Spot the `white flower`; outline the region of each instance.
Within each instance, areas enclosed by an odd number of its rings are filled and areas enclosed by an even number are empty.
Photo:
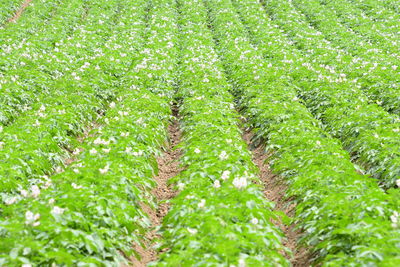
[[[94,148],[93,148],[88,152],[92,155],[97,154],[97,150]]]
[[[198,229],[188,228],[187,229],[189,233],[195,235],[193,234],[197,234],[198,231],[196,230]]]
[[[111,148],[106,149],[104,148],[102,149],[104,153],[109,153],[111,149]]]
[[[183,190],[185,186],[185,184],[181,182],[180,181],[177,185],[177,186],[179,190]]]
[[[128,116],[129,114],[129,112],[125,111],[124,111],[121,113],[120,113],[121,111],[117,113],[121,114],[123,114],[120,116],[124,115],[122,116]]]
[[[125,153],[129,153],[132,152],[132,147],[126,147],[125,152]]]
[[[48,204],[52,204],[56,202],[55,201],[52,197],[50,200],[49,198]]]
[[[64,171],[64,170],[61,166],[57,166],[55,169],[56,174],[57,173],[60,173]]]
[[[28,195],[28,191],[26,190],[21,190],[20,192],[23,197],[27,197]]]
[[[23,263],[21,267],[32,267],[32,265],[28,263],[25,263],[24,265]]]
[[[255,225],[258,224],[259,220],[256,218],[252,218],[251,221],[251,223]]]
[[[392,222],[392,226],[393,228],[397,228],[399,225],[399,214],[396,210],[393,214],[393,215],[390,216],[390,218]]]
[[[142,118],[138,118],[140,119],[136,120],[137,125],[138,124],[142,124],[144,121],[144,119]]]
[[[51,213],[55,215],[59,215],[63,214],[65,209],[61,208],[57,206],[54,206],[51,212]]]
[[[225,160],[228,159],[228,153],[227,155],[226,151],[222,151],[219,156],[220,161],[221,160]]]
[[[247,185],[247,179],[244,177],[239,177],[241,178],[236,177],[233,181],[233,185],[237,188],[240,189],[245,188]]]
[[[199,148],[197,148],[193,151],[197,154],[199,154],[201,152]]]
[[[36,122],[32,125],[35,127],[38,127],[42,124],[37,120],[34,121]]]
[[[232,143],[232,139],[226,139],[226,141],[229,145],[230,144]]]
[[[202,200],[198,203],[198,207],[200,208],[204,208],[206,203],[205,199],[200,199]]]
[[[71,186],[75,189],[80,189],[83,187],[81,186],[76,185],[78,184],[73,183],[71,183]]]
[[[74,173],[79,174],[80,173],[79,169],[75,168],[73,170]]]
[[[39,196],[40,194],[40,190],[38,186],[37,185],[33,185],[31,188],[31,196],[35,198]]]
[[[223,180],[227,180],[229,177],[231,173],[229,170],[227,170],[223,172],[221,178]]]
[[[45,189],[46,189],[50,187],[52,184],[53,183],[49,180],[46,180],[45,184],[41,187]]]
[[[3,126],[0,126],[0,134],[3,130]]]
[[[103,174],[107,173],[109,170],[109,165],[108,164],[102,169],[101,167],[99,170],[100,173]]]
[[[109,105],[110,108],[115,108],[116,107],[116,103],[115,102],[111,102]]]
[[[123,133],[125,132],[121,132],[121,135],[119,136],[124,137],[128,137],[129,136],[129,132]]]
[[[40,219],[40,214],[34,214],[33,212],[29,211],[28,210],[25,214],[25,220],[26,218],[25,224],[30,224],[34,226],[36,226],[40,225],[40,222],[37,221]]]
[[[239,259],[238,263],[238,267],[246,267],[246,264],[244,259]]]
[[[15,197],[8,198],[4,201],[6,205],[11,205],[15,203],[17,199],[17,197],[13,196]]]
[[[32,221],[34,217],[34,213],[30,211],[27,211],[25,214],[25,218],[27,222]]]
[[[215,180],[213,184],[213,187],[216,188],[220,188],[221,186],[220,181],[219,180]]]
[[[133,152],[132,154],[137,157],[138,156],[142,156],[143,155],[143,151],[139,151],[137,152]]]
[[[396,180],[396,184],[400,189],[400,179],[398,179]]]

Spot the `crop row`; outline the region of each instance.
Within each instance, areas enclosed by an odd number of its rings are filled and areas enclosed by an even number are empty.
[[[324,4],[319,1],[321,0],[313,0],[303,6],[297,1],[293,2],[293,6],[304,14],[308,21],[316,28],[322,31],[322,36],[331,41],[333,45],[337,45],[344,48],[352,54],[360,57],[365,60],[369,60],[373,59],[377,62],[381,61],[385,64],[396,63],[400,55],[396,54],[398,50],[397,46],[387,42],[378,46],[371,40],[366,40],[356,31],[349,30],[342,22],[339,11],[330,9],[331,4]],[[397,73],[392,70],[391,69],[392,73]],[[336,33],[334,36],[335,31],[340,31]],[[351,12],[348,9],[347,12]],[[373,31],[371,28],[369,31]]]
[[[398,35],[400,28],[400,16],[392,12],[385,12],[386,17],[377,21],[373,18],[365,14],[365,13],[349,0],[333,0],[335,1],[326,2],[326,7],[333,11],[338,17],[340,23],[360,34],[364,37],[364,40],[370,40],[378,46],[377,48],[384,49],[388,52],[393,52],[393,54],[399,54],[399,46]]]
[[[299,29],[295,15],[291,16],[292,21],[281,19],[289,13],[284,11],[293,7],[283,6],[284,2],[274,2],[273,5],[265,5],[274,10],[275,20],[271,21],[257,5],[257,14],[251,19],[244,16],[253,40],[262,51],[266,59],[273,58],[280,58],[285,55],[283,59],[290,83],[295,85],[299,95],[315,116],[323,121],[327,129],[332,135],[341,139],[344,147],[349,151],[354,159],[367,169],[370,174],[380,179],[381,183],[387,187],[394,186],[400,175],[400,161],[399,146],[400,122],[398,117],[387,113],[375,104],[368,104],[368,99],[356,88],[352,82],[345,79],[336,79],[341,75],[331,73],[320,64],[322,55],[329,49],[324,47],[321,42],[318,47],[313,38],[299,37],[304,35],[314,36],[315,32],[310,28],[308,33],[305,26]],[[321,53],[312,54],[307,57],[303,56],[306,51],[298,50],[289,39],[278,30],[273,30],[276,21],[287,30],[291,32],[291,36],[296,36],[297,40],[307,47],[314,43],[316,49],[321,49]],[[300,30],[302,34],[294,34],[295,30]],[[261,16],[260,22],[255,21],[257,16]],[[264,28],[269,30],[263,35]]]
[[[331,42],[327,41],[321,32],[310,26],[305,16],[296,10],[292,3],[272,0],[264,1],[264,5],[268,13],[275,22],[286,31],[293,43],[307,55],[311,56],[330,73],[342,74],[341,80],[345,79],[352,82],[355,89],[362,95],[361,88],[370,98],[390,112],[399,113],[398,89],[394,79],[398,74],[396,64],[381,63],[380,54],[377,49],[371,49],[368,53],[376,53],[376,57],[372,57],[367,59],[352,56],[348,52],[334,46]],[[320,13],[314,15],[317,17]]]
[[[398,69],[399,55],[392,51],[392,53],[384,53],[381,47],[371,44],[355,33],[349,30],[339,22],[334,11],[321,8],[324,7],[315,0],[305,3],[293,2],[293,6],[289,5],[287,7],[292,9],[290,15],[296,14],[303,24],[307,25],[306,31],[310,29],[306,17],[318,30],[313,29],[307,33],[309,34],[313,32],[318,35],[313,37],[313,42],[319,43],[321,39],[325,38],[332,42],[330,46],[338,46],[345,49],[349,54],[347,58],[338,60],[338,64],[332,64],[332,68],[337,68],[341,71],[346,74],[348,79],[355,79],[370,98],[390,112],[394,113],[398,115],[400,111],[400,105],[399,103],[400,95],[398,82],[400,78]],[[306,16],[294,10],[294,6],[301,10]],[[325,53],[330,53],[330,49],[325,49]],[[300,23],[297,19],[295,23]],[[274,0],[268,2],[276,2]],[[296,25],[297,28],[301,25]]]
[[[21,4],[21,1],[19,0],[1,0],[0,3],[1,8],[0,11],[0,27],[7,22],[8,19],[12,17],[14,12],[18,9]]]
[[[218,52],[222,59],[230,80],[235,85],[234,92],[238,95],[241,106],[250,126],[254,128],[258,138],[267,141],[267,149],[271,154],[271,169],[284,178],[288,185],[287,197],[292,197],[297,205],[295,218],[298,226],[304,230],[301,243],[315,247],[315,261],[327,266],[350,266],[374,264],[398,264],[400,260],[397,249],[398,231],[398,192],[393,190],[390,194],[385,194],[371,178],[358,174],[347,153],[342,150],[340,143],[318,127],[320,124],[299,101],[295,87],[290,82],[284,58],[290,54],[277,53],[277,58],[270,57],[268,63],[264,58],[262,52],[253,46],[247,36],[247,31],[230,0],[206,0],[210,15],[210,20],[218,45]],[[263,10],[256,0],[234,1],[235,5],[245,21],[259,21],[255,28],[264,33],[272,34],[280,30],[274,27],[267,29],[261,19]],[[278,46],[272,40],[267,43],[273,51],[278,50]]]
[[[166,141],[165,128],[170,116],[170,111],[168,103],[145,89],[140,90],[126,90],[120,97],[120,101],[98,122],[106,125],[94,131],[91,135],[80,147],[82,151],[77,160],[63,172],[46,179],[46,186],[40,184],[33,191],[23,191],[16,201],[2,206],[2,219],[0,223],[1,234],[0,257],[0,264],[11,266],[21,264],[44,265],[59,264],[79,266],[97,265],[115,266],[124,261],[124,257],[132,256],[132,244],[141,242],[149,229],[150,221],[145,213],[141,209],[142,205],[155,206],[150,193],[155,184],[152,178],[157,169],[154,155],[158,147]]]
[[[33,103],[47,102],[47,98],[51,98],[64,88],[63,81],[71,79],[72,72],[79,72],[83,63],[80,57],[86,61],[90,60],[80,55],[83,51],[90,51],[80,47],[79,40],[84,40],[85,30],[82,20],[87,11],[84,5],[84,1],[77,0],[64,2],[55,10],[56,14],[51,19],[47,13],[39,24],[36,21],[39,15],[30,16],[28,15],[14,27],[7,28],[4,33],[4,42],[0,62],[2,73],[0,77],[2,92],[0,99],[0,123],[4,125],[11,124],[20,114],[32,109],[38,108],[38,106],[31,107]],[[28,35],[20,30],[25,27],[33,31],[35,35]],[[57,3],[46,3],[47,6],[42,8],[51,14],[50,7]],[[42,2],[38,2],[33,6],[40,9]],[[96,13],[96,7],[90,11]],[[31,25],[32,20],[36,22]]]
[[[207,13],[201,1],[194,0],[190,1],[177,1],[178,9],[174,11],[174,1],[170,1],[170,13],[179,12],[180,40],[180,61],[178,74],[180,78],[177,96],[180,101],[180,120],[183,133],[183,140],[180,146],[184,151],[181,160],[185,170],[173,179],[180,193],[171,201],[171,207],[163,222],[162,231],[164,242],[161,248],[169,248],[166,253],[161,254],[159,261],[153,266],[277,266],[287,266],[289,262],[278,252],[284,249],[281,243],[282,233],[270,220],[279,218],[273,210],[273,204],[265,200],[260,186],[253,183],[259,183],[256,169],[251,160],[251,155],[241,137],[241,132],[238,126],[238,115],[234,108],[232,96],[229,92],[230,87],[224,75],[222,66],[214,49],[213,39],[210,31],[207,27]]]
[[[352,0],[352,2],[360,6],[366,13],[371,14],[376,17],[385,19],[390,18],[389,14],[397,13],[398,15],[400,12],[400,7],[398,6],[398,2],[395,0]]]
[[[160,154],[160,149],[166,140],[166,129],[171,113],[169,106],[171,91],[173,87],[173,61],[164,59],[172,47],[169,36],[169,27],[159,21],[166,20],[164,6],[158,1],[123,1],[124,10],[118,13],[118,21],[109,32],[108,50],[103,52],[106,59],[114,57],[114,62],[102,61],[108,67],[99,72],[104,81],[110,74],[119,74],[118,70],[126,70],[126,63],[132,65],[132,69],[111,86],[115,87],[117,103],[111,102],[105,116],[101,117],[96,123],[103,126],[91,131],[83,142],[75,151],[76,160],[63,171],[55,175],[42,177],[46,184],[36,183],[31,189],[7,198],[2,206],[1,234],[0,263],[7,265],[27,264],[36,265],[59,264],[85,266],[94,265],[117,266],[132,254],[132,244],[142,242],[150,228],[150,221],[141,208],[143,204],[155,207],[151,190],[156,185],[152,177],[158,171],[155,156]],[[149,28],[145,29],[144,21],[151,3]],[[102,14],[112,14],[113,10],[102,9]],[[142,47],[143,38],[147,39],[146,46]]]
[[[77,144],[76,137],[82,133],[86,125],[95,120],[99,114],[103,112],[108,102],[115,98],[118,92],[118,79],[121,74],[121,70],[127,70],[131,64],[134,48],[141,44],[133,39],[133,35],[144,28],[143,23],[132,28],[131,38],[125,41],[114,29],[119,25],[114,19],[122,12],[118,12],[120,3],[111,1],[106,4],[100,4],[91,8],[91,12],[74,37],[62,44],[74,50],[73,54],[59,52],[58,56],[76,58],[80,68],[78,72],[67,73],[57,84],[58,88],[52,88],[54,92],[46,97],[31,110],[26,112],[11,125],[3,128],[0,134],[1,147],[0,151],[1,159],[1,167],[0,172],[2,192],[13,192],[26,188],[31,183],[35,183],[43,175],[47,175],[62,167],[64,158],[67,154],[66,150],[73,151]],[[104,20],[105,24],[97,24],[100,19]],[[81,43],[81,47],[76,46]]]
[[[349,0],[349,2],[364,12],[368,16],[374,19],[378,23],[383,23],[389,26],[395,28],[400,26],[396,25],[392,25],[393,21],[390,20],[394,17],[394,24],[398,19],[399,13],[389,7],[396,1],[390,0],[376,0],[378,1],[370,0],[361,1],[359,0]]]

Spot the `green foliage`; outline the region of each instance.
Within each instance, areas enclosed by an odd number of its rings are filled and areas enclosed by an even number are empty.
[[[334,139],[320,128],[321,123],[313,117],[297,96],[297,89],[292,83],[294,79],[293,75],[303,76],[300,65],[294,62],[299,58],[291,58],[290,44],[264,13],[260,4],[254,1],[234,1],[237,12],[229,1],[208,0],[207,2],[214,31],[219,44],[218,49],[240,102],[241,108],[248,119],[248,125],[254,128],[258,139],[267,141],[273,171],[285,178],[289,187],[287,197],[293,199],[297,203],[295,221],[304,232],[301,241],[306,247],[313,246],[317,252],[315,262],[330,266],[348,266],[390,264],[394,266],[399,260],[398,248],[399,230],[396,220],[398,209],[398,190],[392,190],[387,194],[381,190],[373,179],[357,173],[357,169],[350,160],[350,156],[342,149],[339,141]],[[247,31],[256,45],[256,51],[247,35]],[[292,63],[298,70],[290,72]],[[324,103],[321,97],[317,103]],[[245,22],[247,30],[241,21]],[[294,50],[293,55],[299,55]],[[348,120],[354,122],[354,117]],[[264,55],[269,61],[265,62]],[[286,10],[282,7],[280,11]]]
[[[171,202],[171,208],[163,222],[162,233],[165,240],[161,247],[169,249],[167,253],[163,253],[154,266],[227,266],[231,265],[264,266],[289,266],[288,262],[280,253],[284,248],[281,243],[282,233],[270,220],[277,220],[280,215],[272,210],[273,204],[266,201],[257,180],[255,167],[251,160],[251,155],[247,149],[238,126],[238,115],[235,111],[229,85],[223,74],[223,68],[214,49],[214,42],[206,23],[207,17],[206,10],[200,1],[178,1],[180,36],[180,59],[179,72],[180,82],[177,94],[181,101],[180,108],[181,126],[184,137],[180,146],[183,150],[182,163],[186,169],[173,180],[180,192]],[[170,14],[175,13],[171,6]]]

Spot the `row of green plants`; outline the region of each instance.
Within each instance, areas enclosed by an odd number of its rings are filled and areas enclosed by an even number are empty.
[[[161,154],[160,148],[165,144],[167,137],[166,127],[171,117],[170,103],[174,82],[172,78],[174,66],[172,60],[166,60],[166,56],[172,48],[167,27],[161,21],[166,20],[164,5],[155,1],[119,1],[124,8],[118,13],[118,21],[114,24],[110,24],[110,32],[105,35],[106,28],[100,29],[108,39],[100,71],[95,82],[104,83],[109,75],[122,76],[113,84],[104,84],[113,87],[115,98],[113,102],[108,101],[106,114],[96,121],[96,128],[87,133],[87,138],[81,143],[77,144],[74,155],[75,161],[60,173],[41,177],[43,183],[38,182],[32,185],[31,190],[23,190],[20,194],[7,199],[1,204],[0,237],[0,265],[13,266],[48,266],[55,264],[70,266],[120,266],[130,256],[140,257],[132,249],[133,242],[142,245],[144,237],[151,227],[151,221],[142,209],[143,205],[155,208],[156,204],[151,191],[156,184],[152,177],[157,173],[157,164],[155,157]],[[102,14],[113,14],[113,8],[107,9],[103,2]],[[160,87],[152,88],[156,85],[162,85],[166,91],[162,92]],[[148,29],[144,22],[150,18]],[[142,46],[146,38],[146,45]]]
[[[14,198],[14,194],[19,194],[21,190],[30,190],[31,184],[46,183],[42,177],[62,170],[65,158],[69,156],[69,152],[75,152],[78,144],[77,136],[82,135],[86,127],[105,111],[109,103],[118,95],[120,79],[124,72],[128,71],[131,65],[137,49],[143,41],[139,36],[144,32],[145,24],[142,19],[145,12],[136,12],[141,15],[136,23],[124,31],[125,36],[115,30],[133,21],[123,22],[118,18],[124,14],[121,9],[122,3],[118,1],[111,1],[93,5],[91,11],[76,36],[63,44],[73,50],[75,54],[59,54],[79,59],[81,71],[69,73],[62,78],[54,90],[54,94],[45,98],[43,103],[37,103],[34,108],[18,118],[12,125],[2,128],[0,135],[0,169],[2,200]],[[103,24],[97,23],[101,19],[105,20]],[[84,44],[84,47],[77,47],[76,44]]]
[[[34,4],[31,8],[44,8],[38,12],[32,12],[32,14],[25,14],[15,26],[5,29],[4,33],[0,65],[2,73],[1,78],[1,85],[2,93],[0,97],[0,124],[9,125],[23,113],[33,108],[32,103],[45,103],[46,99],[55,95],[58,90],[62,90],[62,84],[66,77],[73,72],[79,72],[82,64],[89,59],[83,57],[81,60],[77,52],[83,48],[70,45],[74,42],[78,46],[80,38],[82,40],[84,20],[88,13],[86,2],[81,0],[65,1],[58,5],[57,1],[44,3],[40,1]],[[27,34],[28,28],[31,34]],[[43,10],[48,13],[42,14]]]
[[[313,0],[302,5],[297,1],[293,1],[293,6],[304,14],[307,19],[315,28],[320,30],[323,36],[332,42],[332,44],[343,48],[352,54],[360,57],[366,60],[372,60],[383,63],[384,65],[389,67],[397,62],[396,58],[398,58],[398,48],[390,42],[380,43],[379,45],[370,40],[364,38],[356,31],[352,31],[348,29],[347,25],[344,25],[341,17],[342,13],[335,9],[340,9],[336,5],[336,2],[328,3],[320,2],[323,0]],[[390,70],[392,74],[396,74],[395,70]],[[334,10],[328,7],[332,6],[336,6]],[[349,8],[344,10],[350,12]],[[342,8],[346,8],[344,5]]]
[[[331,53],[329,46],[343,48],[352,56],[344,60],[342,59],[336,60],[332,67],[337,68],[347,75],[347,79],[359,81],[354,86],[360,85],[361,89],[365,91],[369,98],[383,107],[391,113],[400,114],[400,106],[399,102],[400,96],[398,81],[400,80],[398,65],[400,54],[396,53],[398,45],[392,45],[392,49],[386,45],[382,45],[372,44],[367,40],[363,38],[343,25],[338,21],[337,12],[325,8],[319,2],[319,0],[312,0],[305,3],[298,1],[293,1],[293,6],[288,5],[289,8],[296,8],[304,13],[299,18],[306,24],[311,23],[315,28],[307,33],[315,32],[317,34],[309,44],[314,43],[320,44],[320,39],[327,39],[330,43],[326,48],[324,53]],[[390,52],[385,53],[383,46]],[[293,10],[292,14],[298,12]],[[266,2],[276,2],[274,0]],[[336,52],[331,56],[335,56]]]
[[[237,97],[242,111],[247,119],[247,126],[252,127],[255,133],[254,143],[266,143],[272,170],[281,177],[287,185],[286,197],[296,204],[294,222],[302,232],[298,245],[303,245],[311,250],[314,263],[326,266],[397,266],[400,261],[398,250],[399,230],[398,219],[399,193],[395,190],[389,190],[389,195],[382,191],[372,178],[359,174],[350,160],[349,154],[342,149],[340,142],[321,129],[320,124],[301,102],[297,96],[296,88],[290,81],[284,58],[291,54],[277,52],[276,58],[271,55],[268,61],[265,60],[261,49],[253,46],[247,35],[247,28],[241,23],[241,18],[248,23],[247,27],[256,27],[258,31],[279,38],[279,29],[272,24],[266,29],[267,18],[258,2],[250,0],[234,1],[234,6],[230,0],[205,0],[209,10],[210,24],[213,28],[219,54],[222,59],[230,81],[234,85],[233,92]],[[272,40],[264,42],[273,51],[279,51],[279,46]],[[256,21],[257,25],[249,24]]]
[[[335,53],[326,53],[329,49],[323,41],[315,43],[316,38],[305,36],[317,36],[317,31],[307,26],[301,16],[295,12],[293,7],[286,2],[270,0],[265,6],[275,20],[264,19],[263,26],[253,20],[247,27],[252,34],[252,39],[263,52],[267,61],[271,57],[281,57],[285,55],[284,61],[288,83],[295,85],[299,95],[307,106],[317,118],[322,120],[328,132],[342,140],[343,147],[350,152],[352,159],[356,161],[387,188],[395,186],[400,174],[400,138],[400,121],[398,116],[390,115],[377,105],[372,103],[368,103],[368,99],[354,85],[350,80],[335,80],[340,74],[331,73],[320,64],[325,65],[324,56],[326,60],[334,58]],[[293,42],[278,30],[273,34],[262,34],[263,28],[272,28],[268,25],[275,22],[286,30],[304,50],[298,50],[299,46],[295,47]],[[277,50],[270,49],[269,42],[277,42],[275,46]],[[311,49],[320,51],[309,55],[305,53]],[[258,6],[259,15],[264,17]]]
[[[349,0],[353,5],[362,10],[367,15],[372,18],[378,23],[383,23],[389,27],[393,30],[394,29],[400,27],[397,23],[395,22],[399,20],[399,14],[400,16],[399,8],[395,0],[376,0],[378,1],[368,0],[363,1],[355,0]],[[394,10],[391,6],[396,7]],[[383,5],[382,3],[386,1]],[[390,20],[393,19],[393,21]]]
[[[157,150],[166,140],[166,129],[170,116],[169,104],[158,96],[145,89],[127,91],[124,87],[117,103],[98,123],[105,125],[90,132],[90,136],[79,148],[81,152],[76,161],[61,173],[46,178],[47,185],[37,184],[36,191],[22,192],[15,202],[1,206],[0,233],[0,266],[20,266],[25,263],[29,266],[49,266],[56,264],[67,266],[118,266],[126,261],[126,257],[133,256],[132,244],[136,243],[141,244],[151,225],[150,219],[142,209],[142,205],[155,206],[150,190],[156,185],[152,177],[158,171],[154,153],[161,153]],[[130,10],[126,4],[126,11]]]
[[[265,199],[257,174],[257,170],[251,159],[251,155],[241,137],[238,115],[235,110],[233,98],[229,92],[230,86],[224,75],[222,66],[214,49],[213,39],[210,31],[207,27],[207,14],[201,0],[190,1],[177,1],[177,7],[172,0],[169,7],[170,17],[175,13],[179,13],[180,39],[180,62],[178,72],[180,79],[176,97],[179,99],[180,125],[183,132],[183,141],[179,146],[183,151],[181,162],[185,169],[170,182],[175,184],[179,193],[171,202],[170,210],[164,219],[161,229],[163,240],[159,250],[167,249],[152,266],[289,266],[288,262],[279,251],[287,250],[281,242],[283,236],[278,227],[273,224],[270,220],[278,220],[278,213],[273,211],[273,204]]]
[[[395,0],[350,0],[354,3],[358,5],[367,13],[377,17],[382,17],[386,15],[390,14],[389,16],[385,17],[385,19],[390,17],[391,14],[395,13],[399,14],[400,12],[400,8],[397,1]]]
[[[349,0],[337,0],[324,2],[320,2],[335,13],[338,17],[338,21],[349,29],[362,35],[365,41],[371,41],[380,49],[387,49],[388,54],[399,55],[399,46],[398,35],[400,28],[400,15],[393,12],[385,12],[387,17],[383,17],[378,21],[374,18],[366,14],[353,3]],[[375,12],[382,13],[382,7],[381,9]]]
[[[21,0],[1,0],[0,3],[1,8],[0,11],[0,26],[4,25],[13,15],[18,9],[21,5],[22,4]]]
[[[0,38],[1,43],[0,46],[2,52],[9,53],[14,49],[21,48],[21,42],[28,40],[48,28],[45,27],[53,25],[52,19],[58,17],[57,12],[63,9],[63,3],[59,0],[46,1],[44,0],[37,0],[26,8],[21,16],[16,22],[7,24],[0,28],[1,33]]]

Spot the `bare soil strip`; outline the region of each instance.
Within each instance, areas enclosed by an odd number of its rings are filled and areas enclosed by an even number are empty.
[[[132,258],[132,266],[137,267],[144,267],[151,262],[157,260],[158,255],[157,251],[152,248],[152,244],[154,240],[160,237],[156,232],[157,227],[161,225],[164,216],[168,213],[169,207],[167,200],[171,199],[177,194],[168,184],[168,180],[178,175],[183,169],[179,165],[179,159],[183,152],[175,147],[180,143],[182,134],[179,128],[177,107],[173,106],[173,113],[175,120],[168,126],[169,146],[161,158],[157,158],[157,160],[159,171],[158,175],[154,177],[157,183],[157,187],[152,192],[156,197],[159,204],[158,209],[155,211],[150,208],[143,205],[143,209],[149,216],[155,229],[149,233],[147,237],[146,248],[142,248],[141,246],[134,244],[134,250],[140,255],[141,259]]]
[[[29,5],[32,0],[25,0],[21,7],[17,10],[13,17],[9,18],[7,21],[7,23],[16,23],[16,21],[20,18],[22,14]]]
[[[286,184],[280,176],[274,174],[269,167],[268,160],[269,155],[265,153],[265,147],[262,143],[256,146],[252,145],[252,139],[254,135],[250,130],[245,130],[243,136],[243,138],[247,144],[252,153],[253,161],[256,164],[260,171],[259,176],[264,186],[264,194],[267,199],[276,203],[275,209],[284,212],[289,217],[293,217],[295,210],[295,205],[290,203],[285,197],[285,192],[287,188]],[[297,241],[301,233],[300,231],[294,229],[295,225],[288,226],[279,221],[278,222],[274,221],[274,222],[283,232],[287,240],[283,240],[283,245],[291,250],[293,253],[292,257],[286,253],[283,252],[284,256],[289,259],[294,267],[300,267],[311,266],[311,256],[308,250],[297,245]]]

